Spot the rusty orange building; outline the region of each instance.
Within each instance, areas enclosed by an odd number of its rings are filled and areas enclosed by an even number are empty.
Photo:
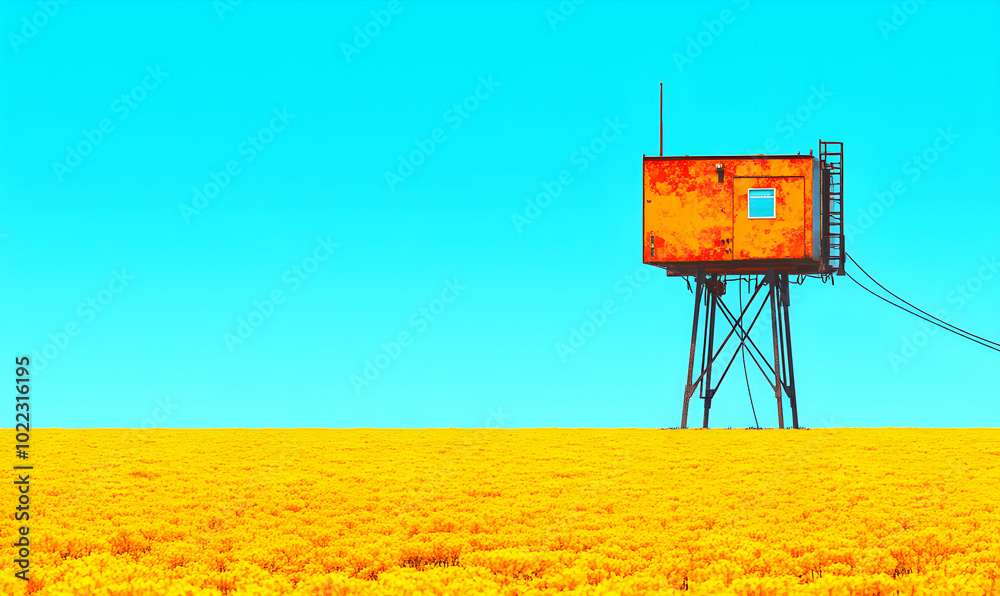
[[[689,276],[695,279],[695,299],[687,377],[680,426],[686,429],[689,405],[696,392],[704,404],[703,427],[707,429],[712,399],[738,353],[750,357],[775,391],[779,428],[784,428],[783,395],[788,397],[794,428],[799,428],[791,340],[789,277],[794,276],[820,277],[823,281],[844,273],[843,180],[843,143],[819,141],[819,155],[695,156],[662,156],[662,119],[660,156],[643,156],[643,263],[664,268],[669,276]],[[770,361],[749,336],[766,304],[770,303],[773,356]],[[714,385],[712,377],[713,367],[733,335],[739,343]],[[725,303],[726,283],[737,283],[740,308],[734,312]],[[720,312],[731,329],[717,347],[715,343],[716,314]],[[747,283],[747,302],[742,301],[742,284]],[[700,338],[701,366],[695,361]],[[758,295],[764,297],[758,308],[753,305]]]
[[[669,275],[695,275],[700,270],[706,273],[764,273],[769,266],[779,273],[804,274],[830,273],[828,225],[824,226],[824,198],[830,189],[820,159],[811,155],[751,156],[685,156],[667,157],[643,156],[643,263],[665,268]]]

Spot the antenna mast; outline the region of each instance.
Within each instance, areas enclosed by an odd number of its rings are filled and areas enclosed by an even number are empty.
[[[663,157],[663,84],[661,81],[660,86],[660,156]]]

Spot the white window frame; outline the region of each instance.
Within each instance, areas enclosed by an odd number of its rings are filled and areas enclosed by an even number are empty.
[[[747,194],[747,215],[748,219],[776,219],[776,188],[770,187],[766,187],[760,188],[757,187],[753,188],[749,188]],[[754,217],[750,215],[750,193],[754,190],[771,190],[772,208],[772,212],[774,215],[767,217]]]

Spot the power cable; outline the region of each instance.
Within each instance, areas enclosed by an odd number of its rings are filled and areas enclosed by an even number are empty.
[[[984,346],[995,351],[1000,352],[1000,348],[990,344],[961,333],[955,330],[941,324],[936,321],[909,310],[893,302],[874,292],[853,278],[850,274],[845,272],[845,275],[864,290],[883,301],[910,314],[915,316],[964,338]]]
[[[911,303],[900,297],[888,289],[876,280],[854,259],[850,255],[845,253],[848,259],[856,266],[870,279],[877,285],[889,294],[915,310],[943,324],[953,328],[967,335],[1000,347],[1000,343],[995,342],[969,332],[934,316],[920,309]]]
[[[750,388],[747,369],[745,359],[745,352],[746,348],[744,342],[741,342],[740,350],[748,393],[751,407],[755,421],[756,429],[760,429],[752,400],[752,396]],[[742,277],[740,277],[738,282],[739,292],[739,296],[740,312],[743,313],[742,292]]]

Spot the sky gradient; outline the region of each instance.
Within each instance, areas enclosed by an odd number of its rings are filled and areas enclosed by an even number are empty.
[[[0,70],[0,359],[12,379],[15,355],[33,358],[33,424],[43,427],[666,427],[679,425],[693,302],[685,284],[641,263],[641,159],[658,152],[658,83],[665,82],[665,154],[808,153],[822,139],[844,141],[848,251],[884,285],[919,306],[981,336],[1000,341],[1000,196],[989,180],[1000,160],[1000,2],[552,2],[3,2]],[[877,301],[843,277],[833,286],[812,280],[793,288],[791,312],[802,426],[999,426],[998,354],[942,331],[926,334],[917,319]],[[754,422],[741,369],[731,371],[712,404],[712,426],[746,427]],[[614,310],[581,347],[568,354],[557,347],[610,299]],[[777,426],[772,392],[751,368],[751,391],[762,426]]]

